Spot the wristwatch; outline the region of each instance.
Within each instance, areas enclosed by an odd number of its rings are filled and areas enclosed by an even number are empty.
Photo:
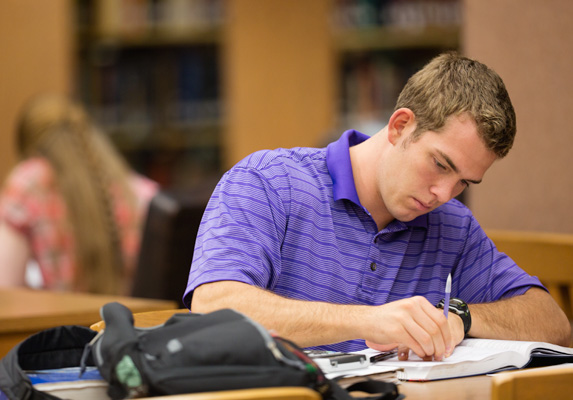
[[[471,327],[471,316],[468,305],[462,300],[458,298],[451,298],[449,304],[448,311],[460,316],[463,322],[464,328],[464,334],[467,335]],[[444,306],[445,299],[443,299],[435,306],[443,310]]]

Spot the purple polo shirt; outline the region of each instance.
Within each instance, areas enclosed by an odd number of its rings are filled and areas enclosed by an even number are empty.
[[[207,206],[198,234],[184,302],[189,307],[193,290],[201,284],[221,280],[234,280],[258,286],[288,298],[346,304],[379,305],[417,295],[424,296],[434,305],[442,298],[448,273],[452,272],[452,297],[459,297],[470,303],[487,302],[524,293],[531,286],[542,287],[538,279],[527,274],[503,253],[498,252],[467,208],[455,199],[410,222],[394,221],[380,231],[366,209],[361,206],[355,188],[348,148],[369,138],[351,129],[326,148],[297,148],[259,151],[245,158],[225,174],[217,186]],[[342,351],[355,351],[365,348],[364,340],[352,340],[319,348]]]

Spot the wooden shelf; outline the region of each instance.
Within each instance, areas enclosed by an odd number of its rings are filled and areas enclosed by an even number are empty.
[[[128,47],[137,48],[160,48],[168,46],[186,46],[217,45],[221,43],[222,39],[222,31],[220,27],[197,28],[191,27],[179,30],[164,28],[152,28],[140,33],[127,34],[115,34],[81,33],[79,43],[81,47],[92,47],[97,46],[106,47],[110,46],[124,48]]]
[[[420,28],[382,27],[343,29],[338,30],[334,33],[335,43],[338,50],[345,52],[351,52],[385,50],[398,50],[414,48],[435,48],[454,49],[459,47],[460,33],[460,27],[456,26],[429,26]]]
[[[133,126],[124,126],[106,129],[110,134],[111,139],[122,152],[157,151],[182,151],[194,149],[211,149],[220,147],[221,134],[223,127],[220,122],[213,122],[209,123],[205,123],[182,127],[173,126],[165,127],[152,127],[153,131],[147,134],[141,134],[139,137],[133,133],[145,129],[149,130],[151,127]]]

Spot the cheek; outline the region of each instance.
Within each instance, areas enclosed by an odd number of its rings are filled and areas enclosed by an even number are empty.
[[[397,156],[391,159],[387,159],[384,169],[379,171],[379,178],[378,183],[380,188],[386,188],[390,191],[386,195],[397,196],[399,192],[409,192],[422,190],[430,185],[436,180],[437,172],[434,165],[428,162],[428,159],[423,154],[404,151]]]
[[[419,185],[424,186],[430,186],[435,181],[437,174],[432,168],[432,165],[428,166],[427,163],[420,159],[419,158],[412,166],[411,170],[411,174],[413,178]]]
[[[462,184],[460,184],[454,188],[454,193],[452,194],[452,198],[456,197],[462,193],[466,188],[466,186]]]

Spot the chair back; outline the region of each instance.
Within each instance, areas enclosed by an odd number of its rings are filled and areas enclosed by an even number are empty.
[[[572,398],[573,388],[573,366],[570,364],[563,364],[562,366],[541,368],[537,368],[501,373],[497,374],[492,377],[492,400],[534,400],[541,399],[564,400]]]
[[[150,203],[142,237],[141,248],[136,268],[132,292],[132,296],[146,298],[175,300],[179,306],[183,307],[182,298],[187,282],[197,233],[211,190],[190,192],[161,191],[154,197]]]
[[[531,275],[537,276],[546,287],[559,306],[563,309],[569,319],[573,321],[573,234],[511,231],[503,230],[486,230],[487,234],[501,252],[503,252],[513,259],[521,268]]]

